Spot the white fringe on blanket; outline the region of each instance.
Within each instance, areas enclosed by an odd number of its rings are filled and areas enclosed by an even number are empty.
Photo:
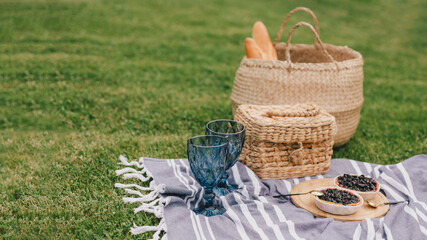
[[[162,231],[166,233],[166,225],[163,216],[163,208],[170,202],[170,198],[163,198],[160,194],[165,192],[166,188],[165,184],[156,184],[154,180],[152,180],[152,174],[145,167],[143,162],[145,158],[139,158],[139,161],[128,162],[127,158],[121,155],[120,157],[120,165],[129,166],[120,170],[116,171],[116,176],[123,175],[123,179],[127,179],[136,178],[143,182],[150,181],[150,187],[143,187],[136,184],[126,184],[116,183],[114,187],[120,188],[124,188],[128,194],[136,195],[139,197],[124,197],[123,200],[126,203],[141,203],[141,205],[134,209],[135,214],[141,211],[152,213],[161,220],[158,226],[137,226],[134,222],[134,227],[130,228],[130,232],[135,235],[151,231],[155,231],[152,240],[159,240]],[[135,166],[139,169],[139,171],[131,167],[130,166]],[[151,192],[147,194],[141,193],[141,191]],[[168,239],[164,233],[163,240]],[[130,188],[138,189],[137,191]]]

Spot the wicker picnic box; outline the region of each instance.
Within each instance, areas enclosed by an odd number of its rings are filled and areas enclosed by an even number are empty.
[[[316,175],[326,173],[329,169],[334,143],[333,139],[337,130],[335,118],[331,115],[312,104],[300,104],[296,105],[275,105],[271,106],[249,105],[240,105],[237,109],[235,115],[235,120],[244,124],[246,131],[246,140],[239,160],[251,169],[262,179],[283,179]]]
[[[334,140],[336,146],[340,146],[348,142],[355,132],[359,122],[363,100],[363,60],[360,53],[346,46],[338,46],[322,43],[319,36],[319,24],[313,12],[306,8],[296,8],[288,14],[283,23],[274,43],[279,60],[249,59],[244,57],[236,73],[231,98],[234,113],[239,105],[243,104],[266,105],[291,105],[301,103],[313,103],[335,116],[338,130]],[[315,22],[316,30],[310,24],[303,22],[297,23],[290,31],[286,43],[277,43],[290,16],[298,11],[304,11],[310,14]],[[301,44],[290,44],[291,38],[295,30],[300,27],[306,27],[310,29],[316,39],[313,45]]]

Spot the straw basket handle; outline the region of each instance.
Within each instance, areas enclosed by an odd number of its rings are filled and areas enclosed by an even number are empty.
[[[284,111],[277,112],[273,111],[269,111],[264,114],[264,116],[269,118],[282,117],[313,117],[319,114],[320,111],[319,108],[312,106],[307,106],[307,108],[305,109],[299,109]]]
[[[282,23],[281,27],[273,43],[274,47],[277,44],[290,17],[295,13],[299,11],[303,11],[309,14],[312,18],[314,22],[317,34],[320,36],[320,30],[318,21],[316,16],[310,9],[303,7],[298,7],[289,12],[289,14],[287,15]],[[316,41],[315,43],[317,43]]]
[[[292,36],[293,32],[299,27],[301,26],[305,26],[309,28],[311,30],[319,44],[321,50],[327,57],[331,62],[335,63],[338,71],[338,64],[336,60],[328,53],[324,47],[323,43],[321,41],[319,36],[312,26],[308,23],[304,22],[299,22],[293,26],[290,31],[287,39],[286,46],[286,50],[285,55],[286,53],[286,59],[291,66],[290,49],[290,43]]]

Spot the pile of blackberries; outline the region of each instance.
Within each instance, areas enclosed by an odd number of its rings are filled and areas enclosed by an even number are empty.
[[[355,175],[344,174],[338,177],[338,184],[342,187],[353,190],[365,192],[372,191],[376,190],[377,185],[376,183],[372,178],[366,177],[363,175],[359,176]]]
[[[318,196],[319,199],[326,201],[340,204],[345,205],[354,204],[360,202],[359,197],[347,191],[338,189],[324,189],[326,190],[322,190],[323,194],[322,196]]]

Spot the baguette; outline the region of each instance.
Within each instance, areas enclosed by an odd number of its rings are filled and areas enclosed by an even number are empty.
[[[254,25],[252,31],[253,37],[256,43],[259,47],[261,51],[264,58],[263,59],[273,60],[277,60],[277,54],[275,49],[272,43],[267,30],[265,26],[261,21],[257,21]]]
[[[264,59],[265,59],[260,48],[256,43],[254,39],[250,38],[246,38],[244,42],[244,44],[246,55],[247,58]]]

